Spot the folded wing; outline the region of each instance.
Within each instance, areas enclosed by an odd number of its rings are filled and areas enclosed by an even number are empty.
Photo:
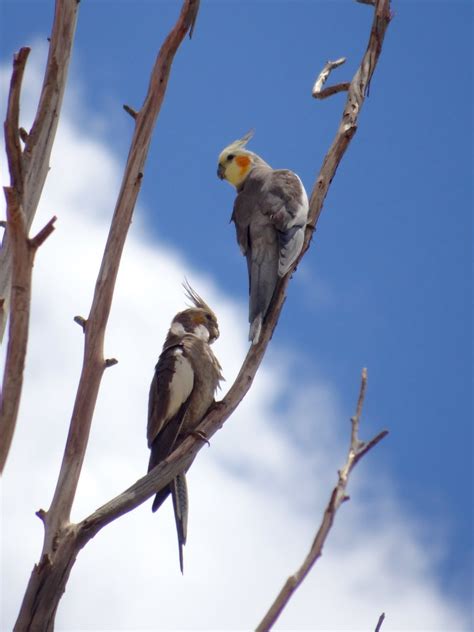
[[[152,469],[170,454],[174,447],[186,414],[187,403],[194,387],[194,373],[192,365],[187,357],[184,345],[180,343],[167,348],[163,351],[155,368],[155,373],[151,384],[149,398],[147,436],[149,448],[151,449],[148,471]],[[171,491],[168,486],[156,494],[152,509],[156,511]]]

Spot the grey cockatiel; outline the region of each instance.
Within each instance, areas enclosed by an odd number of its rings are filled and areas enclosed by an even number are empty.
[[[289,270],[301,251],[309,208],[307,194],[299,177],[293,171],[272,169],[261,157],[244,148],[254,133],[250,132],[241,139],[233,142],[220,153],[217,176],[228,181],[236,187],[237,192],[232,215],[236,228],[238,242],[242,252],[246,256],[249,276],[249,317],[250,327],[249,338],[255,345],[260,337],[262,324],[268,309],[279,278],[283,277]]]
[[[212,403],[216,389],[223,378],[220,365],[212,351],[210,345],[220,336],[216,316],[203,300],[189,285],[185,285],[186,294],[195,306],[179,313],[174,317],[156,367],[149,394],[147,437],[150,450],[149,471],[168,456],[189,434],[194,432]],[[178,536],[180,567],[183,573],[183,546],[186,542],[187,531],[188,501],[185,472],[182,472],[166,487],[157,493],[151,510],[156,511],[171,492]]]

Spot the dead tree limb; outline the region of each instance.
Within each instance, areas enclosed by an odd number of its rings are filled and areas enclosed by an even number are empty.
[[[21,394],[28,335],[29,306],[31,291],[31,270],[27,274],[27,267],[32,267],[34,254],[40,241],[29,242],[27,237],[39,202],[49,168],[49,161],[58,123],[67,76],[77,18],[78,0],[56,0],[55,13],[46,70],[35,120],[29,133],[19,126],[21,84],[30,48],[22,48],[14,57],[6,120],[4,126],[6,150],[11,182],[6,192],[7,200],[7,210],[14,219],[7,223],[0,250],[0,343],[2,339],[9,313],[14,309],[22,309],[20,314],[11,314],[15,324],[9,328],[9,337],[0,410],[0,474],[4,468],[13,437]],[[16,299],[10,304],[11,295],[16,293]],[[19,370],[21,374],[13,375],[12,370]],[[25,143],[23,150],[20,139]]]
[[[333,85],[325,89],[323,87],[333,69],[334,69],[345,63],[346,59],[345,56],[333,61],[328,61],[317,78],[312,91],[312,95],[313,97],[321,100],[339,92],[349,90],[350,83],[347,82]]]
[[[385,429],[368,442],[363,442],[359,439],[358,432],[361,412],[366,390],[367,372],[363,368],[359,397],[356,414],[351,418],[351,438],[346,462],[338,474],[338,482],[333,490],[328,504],[325,510],[322,522],[318,530],[310,550],[303,563],[296,573],[289,577],[277,597],[264,617],[257,627],[255,632],[266,632],[271,629],[286,606],[294,593],[301,584],[317,560],[322,554],[322,549],[334,521],[337,511],[343,502],[349,499],[346,493],[350,474],[353,468],[362,457],[389,433]]]
[[[15,631],[40,630],[47,632],[53,630],[56,611],[78,552],[85,542],[76,525],[70,523],[69,518],[88,441],[93,412],[102,376],[107,365],[103,352],[105,330],[110,311],[116,278],[125,241],[143,176],[144,168],[154,126],[163,101],[173,60],[179,46],[194,24],[200,0],[184,0],[178,20],[161,47],[153,68],[146,98],[135,119],[135,127],[124,175],[97,280],[89,317],[83,323],[85,336],[84,361],[71,419],[67,441],[55,493],[49,510],[37,512],[43,521],[45,530],[44,542],[40,562],[33,569],[15,626]]]
[[[0,395],[0,475],[3,471],[13,436],[17,418],[21,396],[28,337],[33,264],[37,248],[41,245],[54,229],[55,216],[32,240],[28,239],[23,211],[19,203],[20,196],[14,187],[4,187],[7,203],[7,217],[13,257],[11,303],[11,314],[9,324],[9,334],[2,388]]]

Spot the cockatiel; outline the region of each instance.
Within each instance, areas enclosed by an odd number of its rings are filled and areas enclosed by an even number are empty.
[[[225,179],[233,185],[237,191],[231,220],[235,223],[237,238],[240,248],[247,260],[249,279],[249,318],[250,326],[249,339],[255,345],[259,340],[263,321],[267,312],[279,278],[285,276],[300,253],[302,248],[309,207],[307,194],[299,177],[293,171],[272,169],[260,156],[244,148],[254,133],[249,131],[242,139],[233,142],[222,151],[219,157],[217,174],[219,178]]]
[[[156,367],[149,394],[147,437],[150,450],[149,471],[168,456],[188,435],[194,432],[214,400],[214,394],[222,378],[221,367],[210,346],[219,336],[218,324],[215,314],[198,294],[186,283],[184,286],[187,297],[195,306],[180,312],[174,317]],[[185,472],[182,472],[166,487],[157,493],[152,506],[152,511],[156,511],[171,492],[178,536],[180,567],[183,573],[183,547],[186,542],[188,509],[188,499]]]

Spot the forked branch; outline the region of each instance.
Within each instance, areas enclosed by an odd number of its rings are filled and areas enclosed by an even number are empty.
[[[327,506],[325,510],[322,522],[317,532],[309,552],[304,561],[296,573],[289,577],[275,600],[256,629],[256,632],[267,632],[274,624],[294,593],[301,584],[320,556],[327,537],[332,526],[337,512],[342,503],[349,498],[346,493],[350,473],[360,458],[384,438],[389,433],[385,429],[368,442],[364,442],[359,439],[358,432],[363,403],[365,395],[367,379],[367,371],[363,369],[358,403],[356,413],[351,419],[352,428],[349,448],[345,464],[338,474],[338,481],[332,492]]]
[[[334,85],[324,89],[323,87],[329,76],[332,70],[345,63],[346,59],[344,56],[334,61],[328,61],[318,76],[313,87],[312,94],[313,97],[321,100],[339,92],[346,91],[349,89],[350,83],[347,82]]]

